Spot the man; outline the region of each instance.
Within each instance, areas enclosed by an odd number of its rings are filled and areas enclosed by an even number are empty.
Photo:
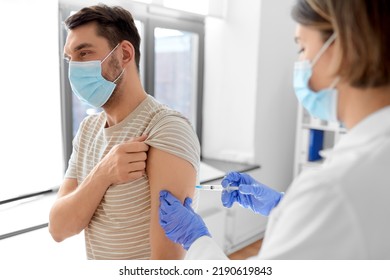
[[[81,124],[73,143],[73,150],[64,181],[58,193],[58,197],[50,212],[49,230],[54,239],[59,242],[84,230],[88,259],[179,259],[184,257],[184,250],[166,237],[158,221],[159,192],[162,187],[170,186],[170,191],[183,200],[188,196],[194,196],[194,187],[197,182],[200,149],[198,140],[189,122],[178,113],[162,105],[144,92],[139,78],[140,38],[131,14],[122,8],[99,5],[85,8],[68,18],[65,23],[68,29],[68,34],[63,54],[69,61],[69,77],[73,92],[82,100],[95,107],[103,107],[101,113],[87,117]]]

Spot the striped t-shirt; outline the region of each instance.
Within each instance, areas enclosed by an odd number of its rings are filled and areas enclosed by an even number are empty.
[[[143,134],[148,134],[146,144],[184,159],[191,163],[198,174],[200,159],[200,147],[198,139],[190,123],[179,113],[159,103],[152,97],[148,95],[142,103],[119,124],[106,128],[106,116],[104,112],[90,116],[84,119],[73,142],[73,150],[65,177],[77,179],[79,185],[97,164],[110,150],[113,146]],[[88,259],[149,259],[151,250],[149,233],[151,212],[149,180],[146,175],[137,180],[127,183],[109,187],[96,210],[88,226],[84,229],[87,255]]]

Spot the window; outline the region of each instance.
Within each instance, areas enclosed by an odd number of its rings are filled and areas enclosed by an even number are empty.
[[[42,0],[31,1],[15,0],[1,2],[2,15],[0,19],[0,27],[3,41],[0,45],[2,72],[1,108],[0,115],[2,122],[2,135],[0,142],[0,160],[2,168],[1,174],[0,201],[3,201],[26,194],[54,188],[61,184],[64,168],[64,162],[61,129],[59,70],[58,29],[56,25],[58,4],[55,0],[49,2]],[[17,11],[17,20],[15,20],[15,11]]]
[[[149,44],[146,48],[146,86],[147,92],[155,96],[157,100],[180,112],[188,118],[192,124],[197,134],[200,141],[202,141],[202,127],[203,83],[204,47],[204,17],[191,17],[191,15],[176,12],[160,10],[156,11],[152,10],[145,34],[146,40]]]
[[[173,29],[155,28],[154,32],[155,44],[155,62],[154,66],[155,80],[154,96],[161,102],[182,113],[189,119],[196,129],[196,118],[197,72],[198,39],[198,35],[190,32],[185,32]]]
[[[1,1],[0,29],[3,40],[0,46],[2,73],[1,107],[0,116],[2,123],[2,130],[0,140],[0,158],[1,174],[0,197],[0,241],[11,236],[47,226],[48,209],[54,196],[54,191],[62,182],[65,163],[64,158],[61,125],[61,118],[58,33],[58,2],[42,0],[29,1],[25,0]]]

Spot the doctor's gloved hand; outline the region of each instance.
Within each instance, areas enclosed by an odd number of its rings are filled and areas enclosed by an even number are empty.
[[[180,201],[168,191],[160,191],[160,198],[159,221],[161,226],[164,230],[167,237],[174,242],[182,245],[187,251],[192,244],[192,243],[200,237],[206,235],[211,237],[211,236],[204,222],[200,216],[194,212],[191,206],[192,202],[191,198],[187,197],[182,205]]]
[[[256,213],[266,216],[268,216],[272,209],[277,206],[284,194],[266,186],[266,185],[259,183],[250,176],[248,174],[235,172],[230,172],[224,178],[221,183],[224,188],[228,186],[238,186],[239,190],[230,191],[226,190],[222,191],[221,199],[224,206],[230,208],[234,202],[238,202],[242,207],[251,209]]]

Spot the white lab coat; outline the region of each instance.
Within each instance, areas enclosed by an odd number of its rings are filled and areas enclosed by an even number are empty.
[[[390,259],[390,106],[389,106],[367,117],[347,133],[339,142],[320,168],[304,172],[293,182],[283,199],[270,215],[262,247],[257,258],[262,259]],[[187,259],[222,259],[227,258],[211,238],[203,237],[194,242],[188,252]]]

